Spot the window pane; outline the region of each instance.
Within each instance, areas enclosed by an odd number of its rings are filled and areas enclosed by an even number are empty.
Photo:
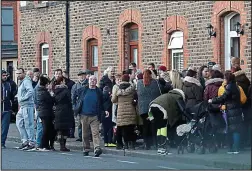
[[[240,22],[240,16],[241,15],[237,14],[231,18],[230,21],[230,31],[236,31],[235,24],[236,26],[237,22]]]
[[[231,48],[230,46],[231,50],[231,56],[236,57],[240,57],[240,38],[238,37],[235,37],[231,38]]]
[[[138,49],[134,48],[136,49],[133,49],[133,57],[134,63],[138,64]]]
[[[14,30],[13,26],[3,26],[1,27],[2,29],[2,41],[13,41],[14,39]]]
[[[49,48],[43,48],[42,56],[49,56]]]
[[[2,16],[2,25],[9,24],[9,25],[13,25],[13,9],[11,8],[6,9],[2,8],[2,14],[1,12]]]
[[[133,29],[135,30],[130,30],[130,41],[137,41],[138,39],[138,29]]]
[[[98,46],[92,46],[92,67],[98,67]]]
[[[42,60],[42,73],[44,74],[48,74],[47,71],[48,66],[47,65],[47,60]]]
[[[183,52],[177,52],[172,54],[173,60],[173,69],[180,71],[182,71],[184,67],[183,64]]]

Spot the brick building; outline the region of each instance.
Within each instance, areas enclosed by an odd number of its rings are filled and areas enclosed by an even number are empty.
[[[17,67],[18,63],[18,38],[17,17],[17,2],[13,1],[2,1],[1,4],[1,61],[2,69],[3,69],[9,72],[12,79],[16,80],[15,74],[14,73],[14,69]]]
[[[241,63],[241,67],[246,70],[249,76],[251,75],[251,1],[124,1],[69,1],[70,35],[70,71],[72,78],[76,78],[77,72],[82,68],[88,68],[98,72],[99,76],[109,66],[115,66],[119,72],[127,68],[129,62],[135,61],[140,69],[144,69],[149,62],[153,62],[157,65],[165,65],[170,69],[180,69],[187,68],[190,64],[198,67],[211,61],[221,64],[222,68],[230,69],[230,56],[240,57]],[[65,68],[66,48],[66,32],[65,1],[26,1],[18,10],[20,18],[19,64],[28,70],[36,66],[41,68],[51,76],[55,68]],[[211,37],[206,27],[210,24],[212,24]]]

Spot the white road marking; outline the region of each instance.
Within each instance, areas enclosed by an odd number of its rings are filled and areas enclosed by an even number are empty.
[[[61,153],[60,154],[67,155],[71,155],[73,154],[67,153]]]
[[[126,163],[135,164],[139,164],[137,162],[125,161],[121,160],[117,160],[119,162]]]
[[[156,166],[163,169],[176,170],[176,168],[174,168],[163,166]]]
[[[100,157],[91,157],[97,159],[103,159]]]

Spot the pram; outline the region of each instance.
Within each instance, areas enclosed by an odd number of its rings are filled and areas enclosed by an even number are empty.
[[[184,154],[184,148],[186,148],[187,152],[192,153],[196,151],[197,150],[199,154],[204,154],[207,144],[212,144],[213,145],[208,145],[209,151],[209,152],[213,153],[217,152],[218,149],[214,142],[215,142],[215,136],[213,132],[211,132],[211,126],[209,118],[208,104],[207,100],[200,103],[189,109],[187,109],[186,110],[184,101],[177,101],[179,107],[182,112],[182,115],[185,116],[188,123],[186,124],[179,125],[177,128],[177,135],[180,136],[184,136],[180,143],[179,143],[177,151],[179,155],[180,153]],[[196,150],[195,146],[199,146]],[[211,143],[209,142],[206,141],[211,141]]]

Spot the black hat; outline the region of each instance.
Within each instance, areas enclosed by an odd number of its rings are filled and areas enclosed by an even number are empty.
[[[2,69],[2,74],[7,74],[7,71],[3,70]]]

